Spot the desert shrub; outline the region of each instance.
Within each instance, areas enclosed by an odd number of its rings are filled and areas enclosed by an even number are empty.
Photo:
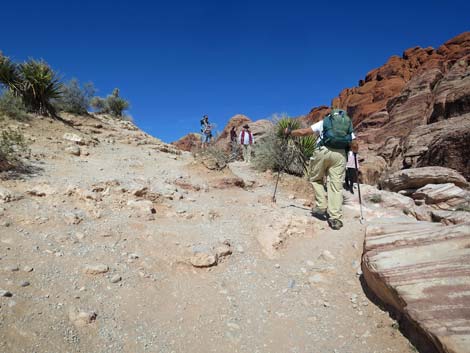
[[[13,62],[7,57],[0,53],[0,83],[7,88],[16,96],[21,98],[28,112],[46,115],[56,116],[56,110],[51,101],[59,98],[61,94],[62,85],[59,81],[57,75],[45,61],[31,59],[21,64],[17,64]]]
[[[4,162],[8,162],[10,164],[15,164],[19,161],[19,157],[21,153],[26,153],[29,151],[27,142],[22,133],[13,129],[7,128],[2,131],[0,135],[0,161]]]
[[[276,116],[275,119],[278,119],[273,127],[267,132],[265,137],[255,147],[255,156],[253,159],[254,166],[259,170],[264,171],[269,169],[274,170],[282,170],[297,175],[302,175],[307,173],[309,159],[310,159],[316,146],[316,139],[313,135],[304,137],[291,137],[287,138],[284,134],[285,127],[294,130],[300,128],[300,122],[285,116]]]
[[[93,83],[85,83],[81,88],[78,79],[72,79],[67,83],[63,85],[62,93],[59,99],[56,100],[55,104],[58,109],[66,112],[80,115],[84,115],[88,113],[88,109],[90,105],[90,102],[95,93],[95,89]]]
[[[382,201],[382,196],[379,194],[374,194],[369,197],[369,201],[373,203],[381,203]]]
[[[96,97],[93,98],[90,103],[93,108],[99,113],[109,114],[113,116],[113,117],[122,118],[124,111],[128,109],[130,105],[128,101],[120,97],[118,88],[115,88],[112,94],[107,96],[106,98]]]
[[[28,115],[26,111],[26,108],[21,98],[16,96],[9,90],[4,90],[0,95],[0,115],[3,115],[13,119],[20,120],[24,120],[28,118]]]

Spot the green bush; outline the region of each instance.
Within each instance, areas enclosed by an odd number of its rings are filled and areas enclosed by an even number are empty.
[[[13,62],[7,57],[0,53],[0,83],[11,91],[16,96],[21,97],[28,112],[56,117],[56,110],[51,101],[60,97],[62,86],[56,74],[46,62],[31,59],[21,64],[17,64]]]
[[[26,111],[26,108],[21,98],[17,97],[9,90],[6,90],[0,94],[0,115],[3,115],[13,119],[20,120],[24,120],[28,118],[28,115]]]
[[[85,83],[81,88],[78,79],[72,79],[67,83],[63,85],[62,93],[59,99],[56,100],[55,104],[58,110],[63,111],[74,114],[83,115],[88,114],[88,109],[90,105],[90,102],[95,93],[95,89],[93,83]]]
[[[2,131],[0,135],[0,161],[4,162],[8,162],[10,164],[15,164],[19,161],[19,157],[21,153],[27,153],[29,150],[28,145],[24,137],[21,132],[8,128]]]
[[[107,96],[106,98],[96,97],[93,98],[90,103],[93,108],[99,113],[109,114],[115,117],[119,118],[123,118],[124,111],[128,109],[130,105],[130,103],[124,99],[119,96],[119,89],[115,88],[112,94]]]

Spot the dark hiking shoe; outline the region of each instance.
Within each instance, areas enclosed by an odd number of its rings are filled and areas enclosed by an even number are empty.
[[[327,214],[326,210],[319,209],[317,208],[313,208],[311,211],[311,215],[316,218],[323,221],[327,220]]]
[[[334,230],[338,230],[343,227],[343,222],[337,219],[328,219],[328,223],[330,227]]]

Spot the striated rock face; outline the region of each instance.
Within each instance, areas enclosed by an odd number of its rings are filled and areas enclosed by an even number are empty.
[[[415,168],[402,170],[394,173],[385,178],[381,183],[381,186],[386,189],[393,191],[416,189],[420,188],[428,184],[439,184],[452,183],[458,186],[464,187],[468,187],[468,183],[462,175],[452,169],[441,167],[424,167],[422,168]]]
[[[422,352],[457,353],[470,353],[470,302],[469,298],[470,288],[470,223],[451,226],[427,222],[415,222],[400,218],[387,221],[381,220],[367,226],[362,263],[362,270],[367,284],[377,297],[394,310],[400,318],[400,322],[414,343]]]

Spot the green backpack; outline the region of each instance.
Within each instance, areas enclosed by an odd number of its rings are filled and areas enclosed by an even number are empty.
[[[332,148],[339,149],[348,149],[352,140],[352,136],[353,130],[352,122],[350,118],[344,110],[335,109],[323,119],[323,124],[322,145]]]

